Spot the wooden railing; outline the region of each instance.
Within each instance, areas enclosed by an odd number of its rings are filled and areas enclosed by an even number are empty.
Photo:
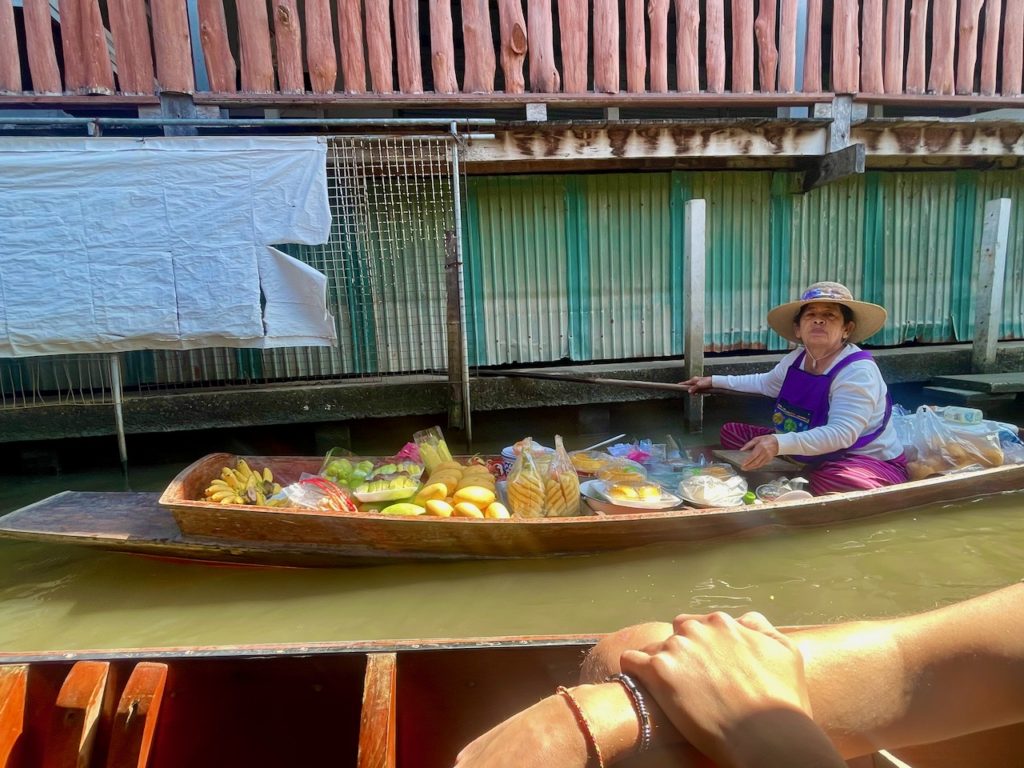
[[[616,0],[461,0],[430,0],[423,20],[416,0],[305,0],[301,18],[297,0],[238,0],[227,7],[237,12],[230,25],[223,0],[198,0],[198,35],[192,36],[186,0],[104,0],[105,17],[99,0],[60,0],[57,19],[48,0],[26,0],[16,9],[10,0],[0,0],[0,93],[2,102],[87,94],[150,98],[162,91],[267,102],[266,94],[327,102],[403,95],[406,101],[541,101],[614,95],[625,103],[652,94],[699,102],[702,95],[757,100],[757,94],[772,94],[780,105],[788,96],[840,93],[897,97],[966,95],[991,102],[1021,95],[1024,40],[1024,0],[959,0],[925,0],[836,0],[823,8],[823,0],[806,0],[806,36],[798,35],[797,0],[761,0],[755,17],[755,0],[626,0],[621,17]],[[209,87],[197,88],[192,48],[200,51]]]

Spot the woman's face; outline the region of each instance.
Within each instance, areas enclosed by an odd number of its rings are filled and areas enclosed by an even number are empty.
[[[796,337],[813,352],[824,352],[840,347],[854,327],[854,323],[844,321],[841,305],[830,302],[813,302],[806,305],[794,325]]]

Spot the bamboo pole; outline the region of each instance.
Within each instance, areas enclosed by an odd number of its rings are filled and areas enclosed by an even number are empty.
[[[150,10],[152,18],[154,49],[156,65],[155,71],[160,90],[189,94],[195,92],[195,83],[192,62],[191,42],[186,5],[175,0],[150,0]],[[273,77],[271,69],[269,86],[266,92],[273,91]],[[267,64],[269,68],[269,36],[267,42]],[[262,17],[266,20],[266,8],[264,4]]]
[[[758,61],[759,87],[762,92],[776,92],[776,86],[778,59],[778,50],[776,44],[776,21],[777,15],[776,0],[761,0],[759,4],[759,11],[754,24],[754,32],[758,47]]]
[[[1001,18],[1001,4],[997,2],[986,2],[985,31],[982,48],[981,61],[980,92],[985,95],[994,95],[996,91],[996,70],[998,61]]]
[[[650,88],[652,92],[663,93],[668,91],[668,16],[670,0],[648,0],[648,16],[650,20]]]
[[[372,89],[374,93],[392,93],[394,89],[393,82],[393,58],[388,0],[365,0],[366,34],[367,55]]]
[[[863,0],[863,31],[861,65],[861,77],[860,90],[867,93],[884,93],[883,56],[883,0]]]
[[[144,0],[107,0],[108,15],[118,69],[118,91],[123,94],[153,94],[155,90],[155,75],[153,63],[153,52],[150,39],[146,5]]]
[[[647,60],[644,0],[625,0],[625,38],[627,90],[631,93],[644,93],[646,88],[646,78]]]
[[[362,4],[360,0],[337,0],[339,35],[339,55],[345,93],[360,94],[366,92],[366,70],[363,31]]]
[[[229,45],[224,9],[222,0],[198,0],[200,36],[208,78],[212,91],[219,93],[233,93],[237,91],[237,66]]]
[[[932,45],[931,66],[929,76],[929,92],[941,94],[950,94],[954,92],[954,54],[956,42],[955,31],[956,0],[934,0],[934,8],[932,16]]]
[[[898,94],[903,92],[904,72],[905,0],[888,0],[886,8],[886,23],[884,72],[883,76],[885,92],[889,94]]]
[[[675,4],[677,25],[676,56],[677,90],[681,92],[696,92],[700,90],[698,64],[700,12],[697,0],[676,0]]]
[[[49,0],[23,0],[23,10],[25,26],[26,54],[28,58],[29,68],[34,94],[58,94],[62,92],[61,78],[57,63],[56,53],[52,30]]]
[[[562,86],[565,93],[588,93],[589,31],[588,0],[558,0],[558,9],[561,45],[562,71]],[[595,36],[597,33],[595,16]]]
[[[620,90],[619,73],[619,18],[616,0],[593,0],[594,76],[594,92],[616,93]]]
[[[525,80],[523,68],[528,48],[527,26],[521,0],[498,0],[499,11],[501,51],[501,65],[504,76],[506,93],[525,93]]]
[[[974,92],[974,86],[978,49],[978,28],[981,10],[984,0],[961,0],[959,31],[956,36],[958,41],[958,55],[955,90],[959,94],[969,94]]]
[[[393,0],[393,7],[399,88],[399,92],[417,94],[423,92],[422,70],[420,62],[419,17],[417,0]]]
[[[236,0],[236,7],[238,15],[242,91],[253,93],[269,93],[274,91],[274,74],[271,51],[269,21],[265,0]],[[183,11],[184,5],[176,3]],[[158,77],[160,77],[160,68],[158,64]],[[163,0],[168,3],[176,0]],[[159,41],[159,36],[154,36]]]
[[[753,37],[753,25],[754,21],[753,0],[732,0],[732,28],[733,38],[732,42],[733,50],[732,93],[753,93],[753,70],[754,66]]]
[[[467,92],[492,93],[494,89],[494,80],[496,67],[488,0],[463,0],[462,10],[463,35],[465,51],[465,69],[462,89]]]
[[[560,76],[554,61],[553,36],[551,0],[527,0],[528,52],[529,58],[530,90],[539,93],[555,93],[560,91]]]
[[[305,91],[305,78],[302,51],[302,33],[296,0],[271,0],[275,38],[278,85],[282,93],[300,93]],[[305,10],[308,62],[312,88],[315,93],[326,93],[333,90],[334,77],[325,78],[324,62],[326,52],[323,47],[324,28],[323,9],[327,9],[327,41],[332,59],[334,54],[330,10],[326,0],[305,0]]]
[[[822,91],[822,57],[821,53],[822,35],[822,0],[807,0],[807,38],[803,78],[801,90],[805,93],[813,93]]]
[[[451,0],[429,0],[430,41],[431,45],[431,64],[433,80],[433,90],[437,93],[449,94],[458,92],[459,88],[455,71],[454,57],[453,24],[451,9]]]

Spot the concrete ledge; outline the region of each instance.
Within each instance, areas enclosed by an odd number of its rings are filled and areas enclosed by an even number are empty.
[[[137,434],[288,424],[309,424],[419,415],[437,415],[446,419],[448,383],[442,376],[408,376],[382,379],[288,384],[127,396],[124,407],[126,433]],[[681,399],[681,395],[668,391],[554,381],[490,376],[471,379],[472,411],[483,412],[511,409]],[[113,405],[56,405],[0,410],[0,443],[114,435]],[[970,373],[970,344],[877,350],[873,352],[887,381],[892,384],[924,384],[935,376]],[[543,372],[644,381],[676,383],[683,377],[681,360],[636,363],[621,363],[543,368]],[[704,368],[708,374],[740,374],[765,371],[780,359],[781,353],[708,357]],[[1024,371],[1024,341],[1000,344],[998,362],[1001,371]]]

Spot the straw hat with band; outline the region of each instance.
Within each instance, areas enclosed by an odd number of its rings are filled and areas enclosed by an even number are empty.
[[[888,314],[884,308],[876,304],[854,300],[851,291],[842,284],[826,281],[812,284],[801,295],[800,299],[780,305],[769,311],[767,318],[768,325],[785,339],[795,343],[799,343],[794,331],[794,324],[801,307],[807,304],[817,302],[829,302],[844,305],[852,312],[855,325],[847,340],[852,343],[857,343],[873,335],[884,326]]]

